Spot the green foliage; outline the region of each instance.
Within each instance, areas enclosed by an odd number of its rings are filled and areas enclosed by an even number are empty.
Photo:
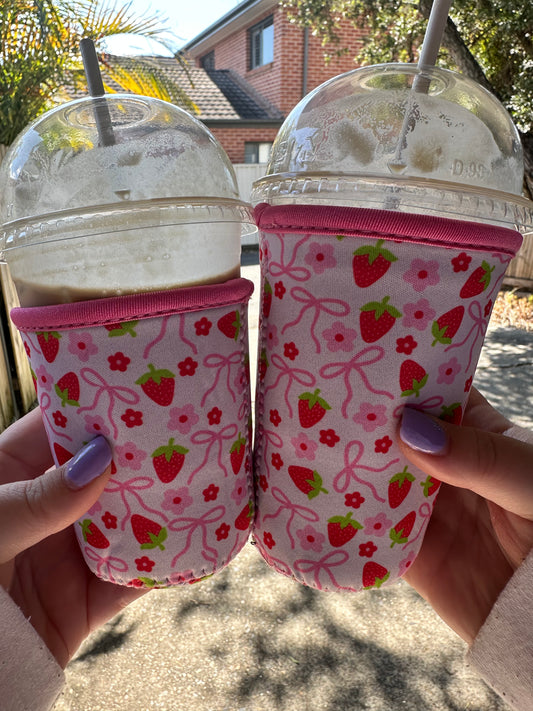
[[[198,109],[187,96],[185,90],[170,79],[147,59],[117,58],[104,54],[105,39],[118,34],[131,34],[155,39],[168,49],[172,49],[166,28],[157,15],[136,17],[131,11],[131,3],[108,4],[99,0],[0,0],[0,144],[9,145],[27,124],[59,99],[67,98],[63,92],[65,85],[86,91],[78,42],[85,36],[94,40],[104,72],[114,85],[111,91],[119,89],[142,93],[174,102],[194,112]],[[183,77],[188,78],[183,59],[176,55],[176,61],[184,68]]]
[[[450,13],[451,21],[444,39],[439,64],[454,69],[458,69],[458,56],[469,52],[495,93],[510,111],[518,127],[524,132],[533,132],[533,3],[529,0],[455,0]],[[364,46],[357,60],[362,64],[396,61],[417,61],[417,49],[421,44],[432,0],[292,0],[281,0],[280,5],[286,8],[295,22],[308,25],[327,42],[338,42],[337,32],[341,18],[346,18],[358,26],[369,30]]]

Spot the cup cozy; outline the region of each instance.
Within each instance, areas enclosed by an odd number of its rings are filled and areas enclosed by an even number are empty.
[[[406,572],[418,553],[436,498],[439,482],[413,467],[401,454],[397,444],[397,425],[406,404],[455,423],[460,423],[492,308],[507,265],[522,243],[519,232],[489,225],[381,210],[303,205],[273,206],[261,204],[255,210],[260,233],[261,299],[254,464],[256,483],[255,541],[267,562],[279,572],[321,590],[354,591],[388,585]]]
[[[254,287],[247,279],[236,279],[226,283],[53,306],[14,309],[10,315],[21,333],[33,370],[40,408],[55,461],[60,466],[96,435],[105,435],[113,449],[112,477],[100,499],[74,526],[86,562],[98,577],[115,583],[139,587],[157,587],[192,582],[216,572],[234,558],[248,538],[253,517],[253,486],[251,468],[251,415],[247,321],[247,304]]]

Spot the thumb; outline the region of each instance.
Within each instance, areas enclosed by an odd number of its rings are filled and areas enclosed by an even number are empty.
[[[399,445],[406,457],[421,470],[437,479],[461,488],[469,489],[506,510],[533,521],[533,479],[531,472],[533,461],[533,446],[504,435],[475,428],[454,425],[444,422],[413,408],[406,407],[403,412],[399,436]]]
[[[97,437],[87,444],[67,463],[61,467],[50,470],[34,479],[9,483],[0,487],[0,564],[9,561],[19,553],[37,543],[48,536],[64,529],[85,513],[95,502],[102,492],[109,478],[112,455],[111,449],[104,437]]]

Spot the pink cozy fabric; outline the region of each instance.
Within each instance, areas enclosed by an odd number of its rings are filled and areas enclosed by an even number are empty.
[[[454,422],[460,422],[493,304],[507,264],[522,241],[519,234],[507,229],[381,211],[337,208],[301,206],[271,207],[260,205],[256,213],[260,230],[262,283],[256,415],[255,472],[257,483],[257,509],[254,535],[262,555],[277,571],[322,590],[357,591],[389,584],[405,573],[419,551],[440,484],[403,459],[396,443],[396,430],[404,405],[410,405]]]
[[[113,475],[99,501],[74,525],[81,548],[89,567],[102,579],[125,585],[155,587],[191,582],[216,572],[236,555],[248,538],[253,516],[253,491],[250,456],[251,444],[251,416],[247,322],[247,304],[254,285],[242,278],[224,284],[49,307],[12,310],[12,319],[20,330],[31,363],[44,422],[56,463],[62,464],[95,435],[105,435],[113,447]]]

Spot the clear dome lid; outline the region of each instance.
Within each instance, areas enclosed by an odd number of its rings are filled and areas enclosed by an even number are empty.
[[[0,166],[0,221],[4,223],[25,220],[35,223],[46,216],[103,206],[124,207],[131,203],[164,199],[174,201],[199,199],[203,204],[214,202],[238,201],[238,189],[234,170],[225,152],[215,138],[203,124],[185,111],[165,101],[129,94],[115,94],[97,98],[86,97],[59,106],[41,116],[19,135]]]
[[[329,80],[310,93],[290,113],[280,130],[274,144],[266,177],[255,183],[253,203],[294,201],[311,194],[330,200],[366,204],[379,201],[376,187],[396,193],[403,209],[425,210],[435,206],[435,195],[439,192],[439,203],[450,204],[443,209],[462,217],[477,216],[481,201],[495,206],[489,221],[508,223],[532,225],[532,203],[521,197],[523,182],[523,154],[519,135],[509,115],[499,101],[481,86],[462,75],[438,68],[421,69],[412,64],[387,64],[360,68]],[[398,200],[389,205],[398,210]],[[427,195],[434,193],[427,203]]]

